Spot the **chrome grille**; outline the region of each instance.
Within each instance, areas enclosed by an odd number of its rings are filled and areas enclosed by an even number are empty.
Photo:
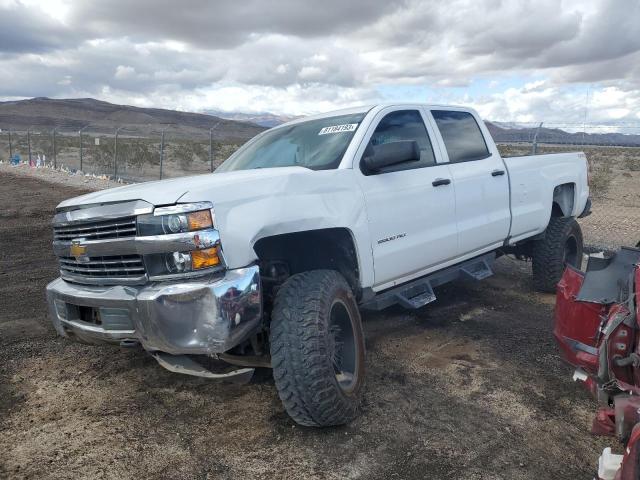
[[[145,278],[145,269],[142,257],[139,255],[127,255],[124,256],[89,257],[88,261],[79,261],[72,257],[59,257],[60,267],[61,274],[63,278],[74,279],[91,279],[104,281],[129,279],[127,280],[137,280]]]
[[[86,222],[64,226],[54,226],[54,240],[69,241],[75,239],[82,238],[88,240],[114,239],[132,237],[136,235],[136,217],[126,217],[102,221]]]

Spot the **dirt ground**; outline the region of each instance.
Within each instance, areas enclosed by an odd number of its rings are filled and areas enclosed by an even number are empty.
[[[483,282],[458,282],[438,290],[437,302],[415,312],[393,307],[383,312],[363,314],[366,336],[368,371],[361,417],[346,427],[317,430],[296,426],[286,415],[267,371],[247,386],[227,385],[169,373],[143,352],[78,345],[57,337],[47,318],[44,286],[58,275],[51,249],[51,219],[56,203],[83,191],[0,171],[0,478],[191,478],[214,479],[256,478],[387,479],[592,479],[599,453],[612,442],[588,434],[595,405],[587,393],[571,381],[571,369],[561,362],[551,334],[554,296],[538,294],[532,290],[529,265],[506,258],[497,262],[495,276]]]

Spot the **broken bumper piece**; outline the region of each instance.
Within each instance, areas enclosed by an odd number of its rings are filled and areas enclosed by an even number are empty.
[[[162,367],[172,372],[205,378],[244,384],[250,381],[254,373],[255,368],[242,368],[224,372],[214,372],[208,369],[188,355],[172,355],[160,352],[153,352],[152,355]]]
[[[174,355],[209,355],[225,352],[248,338],[260,324],[262,315],[259,271],[257,266],[227,271],[223,276],[211,276],[176,282],[156,282],[141,286],[95,286],[74,284],[57,278],[47,286],[47,298],[52,321],[59,334],[85,343],[98,344],[131,344],[137,342],[145,349],[151,352],[162,352]]]

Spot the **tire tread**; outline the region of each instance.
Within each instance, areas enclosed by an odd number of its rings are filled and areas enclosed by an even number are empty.
[[[275,384],[287,412],[297,423],[307,426],[328,426],[349,423],[357,414],[359,396],[357,391],[352,395],[346,395],[338,385],[332,365],[327,353],[327,335],[328,321],[323,314],[327,309],[327,302],[332,302],[336,288],[346,291],[358,317],[355,322],[360,326],[360,320],[355,300],[345,279],[338,272],[330,270],[315,270],[292,275],[280,288],[274,302],[271,325],[271,354]]]
[[[578,259],[581,259],[583,248],[583,236],[579,225],[575,218],[571,217],[552,217],[547,228],[543,239],[537,240],[533,243],[532,264],[533,278],[534,288],[539,291],[547,293],[554,293],[558,282],[562,275],[565,267],[562,261],[563,257],[564,247],[567,237],[571,234],[575,235],[578,245]]]

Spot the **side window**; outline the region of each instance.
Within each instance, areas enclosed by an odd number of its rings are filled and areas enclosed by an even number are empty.
[[[443,110],[433,110],[432,113],[445,144],[449,158],[451,163],[462,162],[482,159],[487,158],[490,154],[481,131],[473,115],[467,112]]]
[[[420,151],[420,161],[408,162],[386,167],[376,173],[384,173],[396,171],[412,169],[435,165],[435,159],[432,145],[422,118],[419,111],[415,110],[403,110],[389,113],[379,122],[370,140],[369,145],[373,146],[400,141],[416,141]]]

